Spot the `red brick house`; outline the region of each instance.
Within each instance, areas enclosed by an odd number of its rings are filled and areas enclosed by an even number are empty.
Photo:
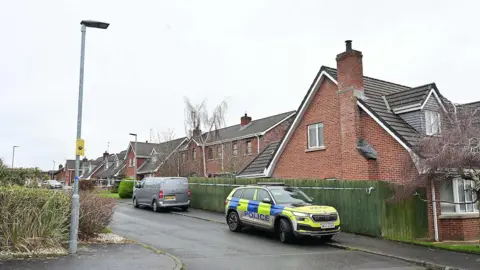
[[[65,165],[60,167],[55,176],[56,181],[61,181],[65,183],[65,185],[69,186],[73,184],[73,182],[75,175],[75,160],[66,160]]]
[[[245,170],[252,166],[256,168],[255,175],[251,173],[243,173],[242,177],[262,177],[355,180],[376,180],[400,183],[404,182],[405,162],[412,162],[417,157],[413,149],[421,136],[441,134],[441,111],[445,109],[447,100],[442,96],[434,83],[416,87],[410,87],[363,76],[362,52],[352,49],[351,41],[346,41],[346,51],[337,55],[337,68],[321,67],[311,86],[299,107],[292,124],[280,143],[276,144],[253,160]],[[432,238],[437,232],[439,240],[452,239],[471,239],[477,237],[479,228],[478,208],[471,203],[463,206],[448,204],[430,204],[429,224]],[[464,194],[462,187],[471,183],[458,180],[447,186],[429,185],[427,198],[431,199],[434,193],[437,198],[458,202],[466,202],[473,195]],[[436,208],[435,222],[432,208]],[[403,157],[413,157],[409,161]]]
[[[261,152],[271,144],[279,141],[284,135],[295,115],[295,110],[255,120],[246,114],[240,118],[240,124],[223,128],[211,133],[211,139],[207,142],[205,147],[206,155],[207,176],[212,177],[223,175],[233,175],[237,174]],[[193,138],[183,145],[178,150],[179,156],[182,163],[182,175],[203,175],[203,162],[202,147],[198,139]],[[206,133],[201,135],[205,137]]]

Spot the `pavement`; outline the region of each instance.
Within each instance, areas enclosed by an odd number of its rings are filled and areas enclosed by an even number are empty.
[[[133,269],[138,270],[157,269],[164,270],[181,269],[181,265],[178,265],[178,261],[174,258],[165,254],[161,254],[157,251],[145,247],[138,244],[109,244],[103,245],[98,244],[80,247],[76,254],[57,258],[46,259],[20,260],[0,261],[0,270],[39,270],[43,269],[54,270],[89,270],[93,269],[98,270],[128,270]]]
[[[186,212],[168,212],[156,213],[145,207],[136,210],[129,201],[118,203],[115,212],[112,227],[113,232],[126,238],[138,241],[177,256],[185,265],[187,270],[204,269],[280,269],[337,269],[344,270],[363,269],[406,270],[421,269],[425,268],[402,260],[354,250],[349,250],[328,245],[316,239],[308,238],[293,244],[286,245],[281,243],[276,235],[258,230],[246,230],[239,233],[230,232],[227,226],[223,222],[222,216],[215,213],[200,211],[193,209]]]
[[[325,243],[328,245],[353,250],[358,250],[369,253],[388,257],[400,259],[428,267],[442,269],[480,269],[480,255],[448,251],[392,241],[371,237],[342,232],[336,236],[332,242]],[[226,224],[224,214],[194,209],[189,209],[189,212],[172,212],[174,214]]]

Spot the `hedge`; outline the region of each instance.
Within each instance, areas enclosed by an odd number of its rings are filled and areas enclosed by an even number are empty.
[[[135,185],[135,181],[125,180],[123,181],[121,181],[118,189],[118,193],[120,198],[124,199],[128,198],[132,198],[134,185]]]

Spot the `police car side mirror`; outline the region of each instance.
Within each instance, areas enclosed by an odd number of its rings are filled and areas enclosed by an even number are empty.
[[[263,203],[272,204],[272,200],[269,198],[264,198],[262,201]]]
[[[134,186],[137,188],[141,188],[141,184],[139,183],[138,183]]]

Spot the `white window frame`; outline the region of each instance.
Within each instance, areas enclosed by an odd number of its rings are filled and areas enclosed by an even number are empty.
[[[425,127],[426,135],[437,135],[441,133],[441,117],[439,112],[426,110],[424,113],[425,113]]]
[[[467,211],[467,206],[465,203],[465,211],[461,210],[461,205],[457,203],[461,203],[459,196],[459,185],[460,181],[463,181],[464,185],[464,186],[468,183],[473,184],[473,180],[467,180],[458,178],[453,180],[452,185],[452,189],[454,201],[455,205],[454,204],[455,212],[442,212],[442,214],[464,214],[477,213],[479,212],[478,205],[477,203],[473,203],[472,211]],[[471,201],[467,201],[466,199],[467,197],[468,191],[464,190],[464,194],[465,202],[473,202],[475,195],[475,193],[472,194],[472,199]],[[442,202],[440,203],[442,204],[451,205],[450,203]]]
[[[307,126],[307,148],[310,149],[321,149],[325,148],[324,124],[322,123],[316,123]],[[310,131],[311,129],[315,129],[316,139],[316,144],[314,145],[310,145]],[[320,146],[319,130],[320,126],[322,130],[323,143]]]
[[[129,167],[133,167],[133,158],[129,158]]]
[[[252,142],[253,141],[250,140],[246,141],[246,155],[252,155],[253,153],[253,147]]]
[[[235,158],[238,154],[238,146],[237,142],[233,142],[232,145],[232,153]]]

